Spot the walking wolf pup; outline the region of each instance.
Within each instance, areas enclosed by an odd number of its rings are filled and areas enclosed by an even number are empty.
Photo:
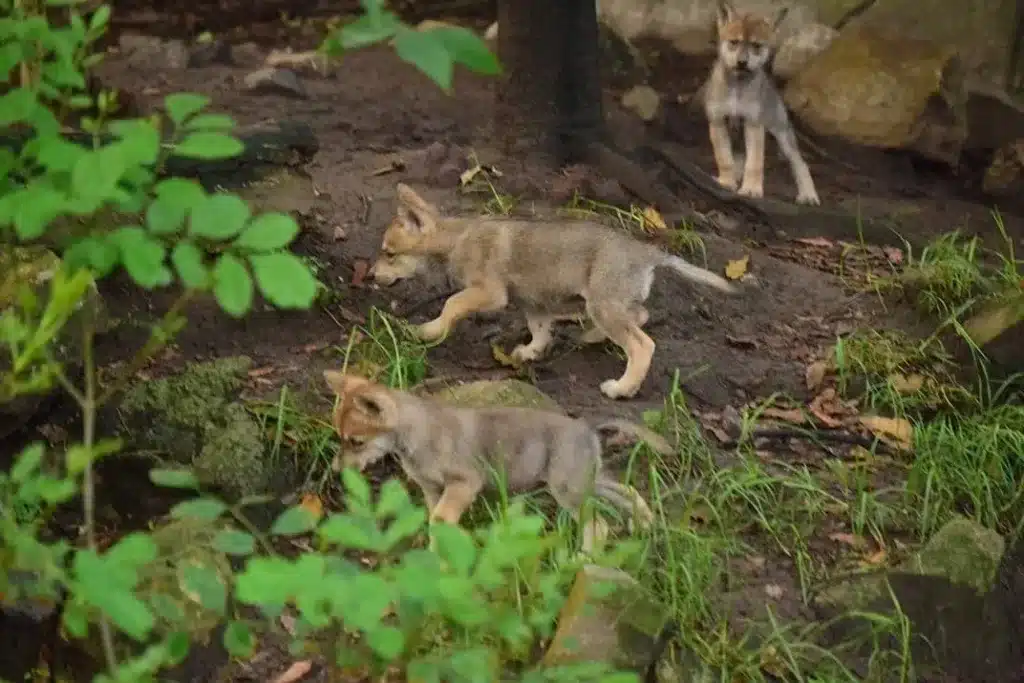
[[[724,278],[618,231],[591,221],[538,221],[484,217],[462,218],[447,217],[408,186],[397,184],[397,214],[383,235],[380,256],[369,271],[374,280],[386,286],[413,275],[433,262],[443,262],[463,289],[447,299],[438,317],[417,327],[418,337],[429,342],[446,337],[458,321],[474,313],[503,310],[512,300],[523,309],[532,339],[514,349],[511,355],[518,363],[536,360],[552,342],[552,325],[557,321],[587,315],[595,327],[580,337],[583,343],[597,343],[607,338],[624,350],[628,360],[622,377],[603,381],[599,389],[611,399],[634,397],[648,374],[656,345],[642,329],[649,316],[644,304],[650,294],[656,267],[667,266],[689,280],[732,294],[737,290]]]
[[[338,397],[331,421],[342,442],[339,466],[362,469],[392,452],[398,457],[404,472],[422,489],[432,520],[455,524],[481,491],[492,484],[492,471],[500,472],[513,492],[528,490],[545,484],[559,505],[573,512],[579,522],[583,500],[590,492],[633,515],[643,525],[654,519],[649,506],[635,489],[615,481],[602,472],[602,431],[615,430],[639,437],[663,455],[673,451],[665,439],[638,424],[614,419],[595,426],[556,412],[516,407],[469,408],[452,406],[440,400],[387,388],[358,376],[327,369],[323,377]],[[587,553],[601,546],[607,536],[607,525],[599,517],[584,523],[582,548]]]
[[[785,104],[774,83],[770,71],[771,63],[778,39],[778,27],[789,10],[782,8],[772,19],[737,11],[728,0],[719,0],[717,21],[718,54],[704,91],[704,103],[720,185],[735,191],[739,182],[728,124],[737,121],[743,122],[745,161],[738,193],[745,196],[763,197],[765,140],[766,130],[772,134],[789,163],[797,188],[797,203],[812,205],[821,204],[808,166],[801,156]]]

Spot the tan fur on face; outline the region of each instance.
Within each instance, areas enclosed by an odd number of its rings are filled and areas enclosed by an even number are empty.
[[[719,2],[717,21],[719,41],[719,58],[730,69],[735,70],[758,71],[764,69],[771,57],[771,50],[776,46],[778,26],[788,12],[788,8],[782,8],[773,18],[766,18],[753,13],[737,11],[730,2]]]

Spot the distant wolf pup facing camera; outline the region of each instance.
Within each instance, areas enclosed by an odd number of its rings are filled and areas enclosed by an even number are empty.
[[[771,19],[748,12],[737,11],[729,1],[721,0],[718,6],[717,26],[718,36],[718,55],[704,92],[705,111],[709,122],[709,133],[714,153],[719,183],[727,188],[745,196],[758,198],[763,197],[765,144],[766,130],[772,134],[789,163],[797,188],[797,203],[812,205],[821,204],[809,169],[800,153],[784,102],[773,81],[769,70],[778,39],[778,28],[789,9],[783,8]],[[729,123],[742,122],[745,151],[745,160],[741,184],[729,134]]]
[[[624,351],[628,360],[622,377],[604,380],[599,387],[608,398],[630,398],[638,392],[649,371],[655,347],[654,341],[641,329],[649,317],[644,304],[651,292],[655,267],[666,266],[688,279],[731,294],[737,290],[724,278],[623,233],[591,221],[528,220],[484,217],[459,218],[447,217],[408,186],[397,184],[397,214],[383,235],[380,255],[369,273],[380,284],[387,285],[412,276],[432,262],[443,262],[463,289],[447,299],[438,317],[417,327],[418,336],[427,342],[444,338],[460,320],[474,313],[500,311],[512,301],[523,309],[532,339],[511,351],[516,362],[534,361],[550,346],[553,323],[587,314],[595,327],[579,336],[582,343],[596,343],[608,338]]]
[[[615,481],[602,472],[602,432],[613,430],[640,438],[665,456],[673,450],[662,437],[642,426],[623,420],[610,420],[595,426],[556,412],[516,407],[471,408],[457,407],[436,399],[391,389],[358,376],[327,369],[323,377],[338,397],[331,421],[342,442],[338,466],[362,469],[390,454],[396,454],[405,473],[422,489],[432,523],[439,520],[455,525],[482,490],[493,484],[492,475],[500,472],[513,494],[545,485],[561,507],[571,511],[580,522],[582,504],[589,494],[601,497],[648,526],[653,517],[648,505],[635,489]],[[598,516],[584,523],[582,545],[585,553],[600,548],[606,539],[607,525]]]

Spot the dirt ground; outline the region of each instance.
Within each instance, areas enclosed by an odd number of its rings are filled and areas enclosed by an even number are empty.
[[[242,125],[271,119],[304,121],[316,131],[321,148],[309,171],[322,195],[317,208],[323,219],[309,221],[295,248],[323,266],[319,277],[340,295],[329,306],[308,312],[257,311],[240,322],[230,319],[211,304],[197,304],[166,366],[149,369],[157,374],[185,361],[245,353],[260,367],[275,367],[261,389],[269,392],[287,384],[324,394],[323,411],[329,405],[319,372],[338,358],[318,352],[333,345],[343,346],[351,326],[364,320],[372,305],[399,312],[413,310],[412,320],[419,323],[440,311],[443,279],[400,284],[385,290],[351,284],[359,262],[373,261],[384,225],[393,212],[395,183],[409,182],[445,207],[475,210],[480,198],[459,197],[457,176],[417,177],[400,172],[374,176],[372,171],[436,143],[470,149],[502,168],[503,160],[488,144],[493,82],[460,72],[452,96],[447,95],[383,47],[346,55],[341,67],[326,77],[303,77],[309,100],[245,92],[240,83],[250,69],[217,65],[160,71],[111,58],[102,69],[105,83],[132,91],[146,108],[170,92],[189,91],[210,94],[216,109],[232,114]],[[721,273],[727,262],[747,256],[753,280],[739,297],[723,297],[661,272],[653,290],[649,331],[657,343],[653,368],[637,399],[612,404],[598,392],[599,382],[622,372],[623,361],[607,349],[591,348],[569,352],[564,340],[535,369],[536,384],[573,413],[593,416],[632,415],[661,406],[677,369],[691,407],[714,412],[780,391],[806,399],[804,368],[839,335],[864,326],[925,330],[911,312],[868,295],[853,295],[836,274],[840,245],[789,240],[770,227],[735,216],[728,230],[703,234],[709,267]],[[825,205],[856,198],[882,202],[916,202],[919,222],[939,232],[963,226],[986,230],[989,208],[975,201],[959,182],[894,155],[866,154],[854,164],[808,151],[807,156]],[[520,315],[514,311],[462,323],[455,335],[429,353],[430,375],[463,378],[496,376],[505,372],[493,359],[489,342],[498,341],[508,350],[527,333]],[[676,145],[705,170],[713,167],[704,121],[681,106],[671,106],[662,129],[646,131],[648,145]],[[163,301],[116,282],[105,285],[106,301],[119,317],[143,321],[161,309]],[[783,617],[801,613],[799,591],[786,569],[760,567],[748,603],[763,604],[765,584],[782,585],[786,596],[776,608]],[[785,164],[770,151],[766,195],[789,199],[794,192]],[[104,340],[104,354],[112,358],[138,343],[145,328],[127,326]],[[615,90],[608,91],[608,123],[637,135],[637,123],[616,104]],[[691,78],[656,72],[658,90],[686,95],[695,87]],[[694,193],[682,197],[700,211],[715,210],[729,217],[729,211]],[[1019,242],[1024,215],[1009,213],[1003,216]],[[236,680],[271,680],[265,675],[249,671]],[[334,239],[339,225],[347,237]],[[200,673],[181,680],[203,680]]]

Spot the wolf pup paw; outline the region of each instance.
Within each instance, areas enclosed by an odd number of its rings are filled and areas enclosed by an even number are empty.
[[[607,397],[613,399],[626,398],[630,398],[637,393],[637,388],[632,388],[625,386],[619,379],[609,379],[601,383],[600,388],[601,392]]]
[[[817,194],[812,190],[811,192],[798,194],[796,201],[798,204],[814,206],[820,205],[820,200]]]
[[[540,357],[541,353],[534,347],[528,344],[522,344],[515,347],[510,354],[510,358],[517,363],[527,363],[535,360]]]
[[[427,342],[437,341],[445,336],[446,330],[443,321],[437,320],[432,320],[416,327],[414,331],[415,335],[422,341]]]

